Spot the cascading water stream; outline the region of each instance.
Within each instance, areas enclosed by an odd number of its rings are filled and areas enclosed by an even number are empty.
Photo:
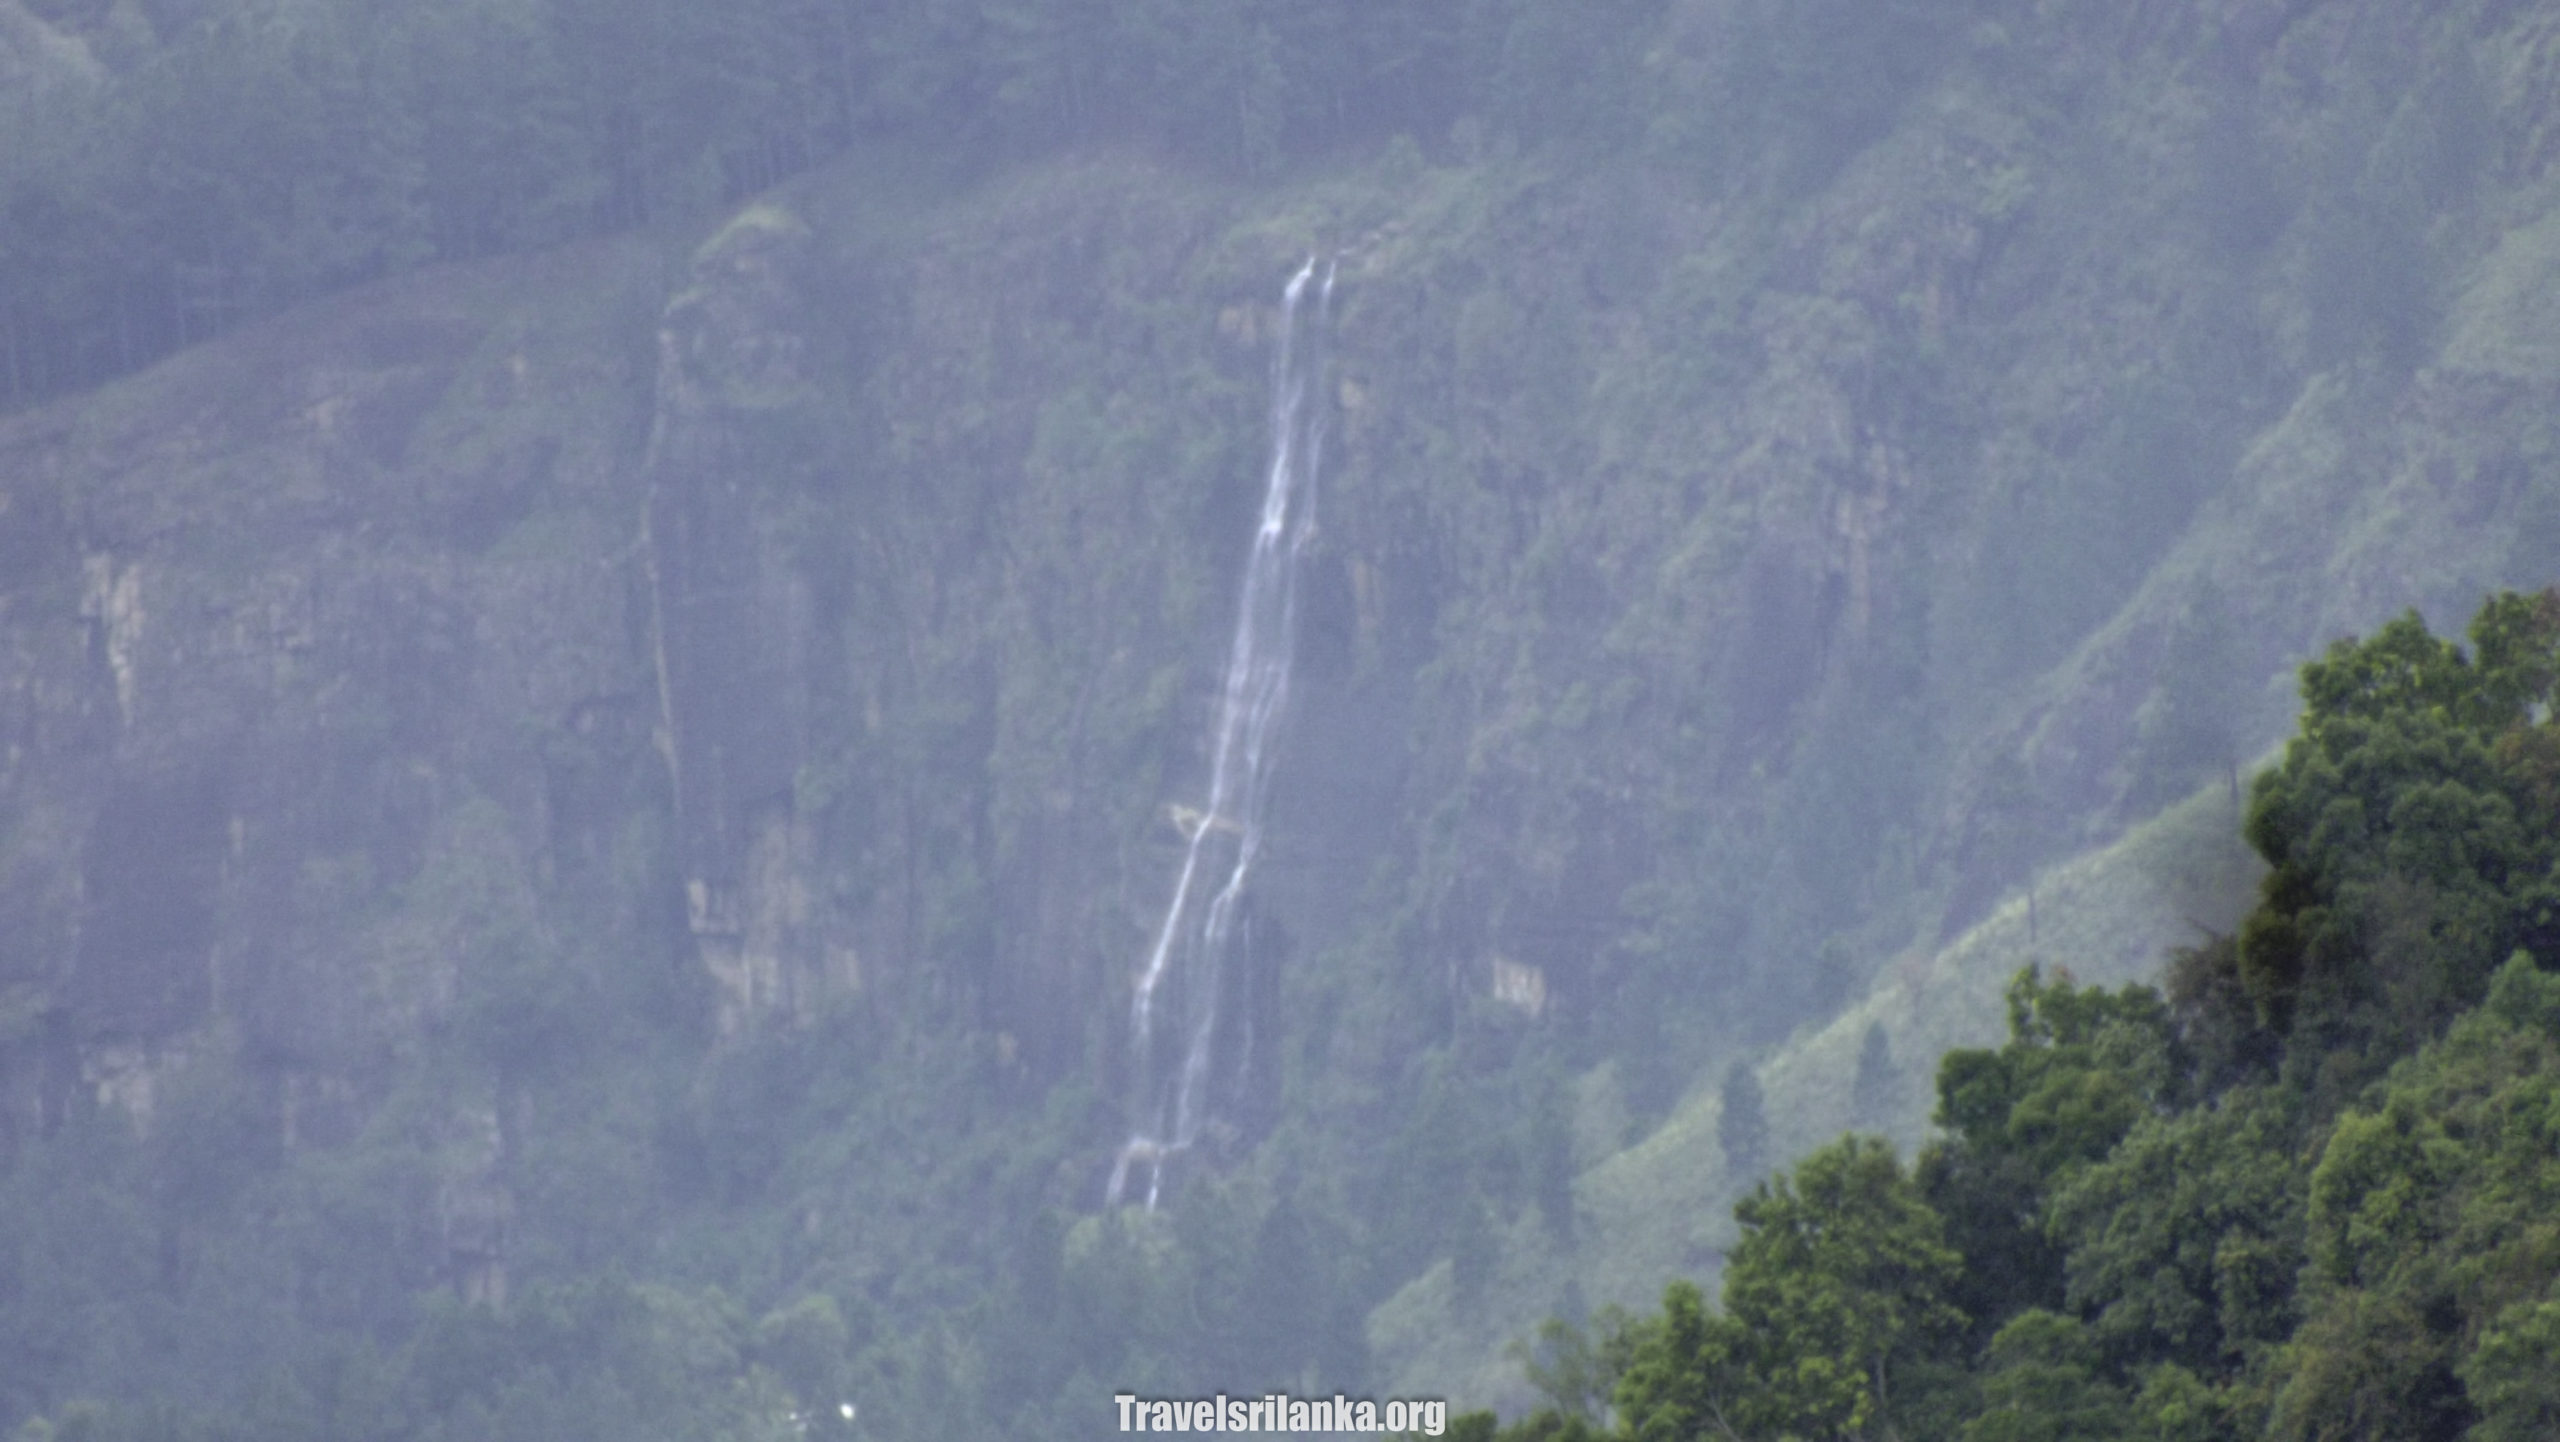
[[[1325,430],[1321,378],[1334,268],[1311,257],[1287,284],[1280,312],[1271,404],[1271,456],[1259,521],[1246,569],[1213,732],[1208,797],[1202,811],[1175,813],[1185,833],[1185,852],[1169,904],[1137,980],[1132,1015],[1132,1131],[1110,1174],[1108,1201],[1119,1204],[1135,1169],[1146,1169],[1146,1206],[1155,1207],[1166,1161],[1196,1144],[1203,1123],[1218,1027],[1223,974],[1249,875],[1259,853],[1273,742],[1288,696],[1295,627],[1298,565],[1315,532],[1315,477]],[[1166,1057],[1160,1034],[1175,1009],[1181,1023],[1179,1056]]]

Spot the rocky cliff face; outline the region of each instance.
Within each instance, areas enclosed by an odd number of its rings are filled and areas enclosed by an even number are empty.
[[[1086,1018],[1112,1008],[1123,934],[1154,899],[1128,854],[1162,830],[1153,775],[1190,698],[1179,676],[1221,604],[1212,557],[1157,550],[1138,507],[1167,504],[1186,544],[1260,439],[1238,413],[1182,417],[1181,463],[1086,489],[1106,393],[1061,394],[1114,340],[1041,352],[1096,262],[1130,263],[1092,232],[1101,199],[1065,183],[989,234],[1064,272],[1028,295],[987,283],[1021,257],[915,255],[876,319],[828,306],[860,285],[797,217],[761,207],[730,222],[667,284],[645,248],[611,245],[386,285],[232,337],[100,394],[12,418],[0,432],[8,649],[6,1114],[16,1130],[44,1129],[79,1097],[149,1113],[158,1079],[207,1048],[240,1051],[266,1081],[272,1120],[298,1144],[352,1133],[403,1060],[485,1024],[504,1050],[592,1002],[598,969],[699,972],[702,1021],[720,1035],[811,1016],[883,975],[906,979],[881,1006],[958,1004],[1053,1076],[1085,1062]],[[1250,340],[1167,319],[1207,344],[1240,400],[1261,361]],[[977,392],[954,415],[938,392],[956,367]],[[1107,362],[1124,380],[1163,359],[1142,346]],[[935,330],[936,344],[880,359],[903,328]],[[1148,177],[1120,172],[1121,199],[1149,197]],[[968,375],[1010,348],[1016,374]],[[1059,706],[1087,719],[1052,734]]]
[[[629,248],[411,279],[233,338],[126,385],[9,422],[14,859],[20,1025],[59,1054],[17,1063],[22,1119],[45,1110],[35,1077],[141,1064],[63,1060],[89,1042],[146,1050],[226,1015],[283,1062],[346,1051],[342,1027],[403,1029],[459,993],[379,959],[397,894],[453,848],[456,809],[486,801],[524,886],[631,865],[630,826],[663,827],[652,871],[594,883],[641,930],[679,909],[729,1032],[770,1011],[805,1017],[876,975],[955,995],[1058,1075],[1096,1061],[1072,1015],[1105,1015],[1154,894],[1184,769],[1252,475],[1265,292],[1298,243],[1347,246],[1334,474],[1307,641],[1308,693],[1275,901],[1313,933],[1401,815],[1440,818],[1454,871],[1416,873],[1462,969],[1531,965],[1562,1002],[1605,985],[1611,932],[1632,924],[1750,953],[1755,920],[1628,916],[1621,902],[1696,864],[1695,808],[1729,803],[1789,847],[1785,811],[1882,743],[1937,753],[1952,788],[1851,796],[1905,852],[1789,857],[1794,907],[1834,908],[1881,865],[1940,871],[1960,919],[2028,859],[2128,816],[2199,582],[2234,607],[2212,666],[2250,692],[2314,639],[2397,602],[2449,603],[2528,559],[2494,543],[2538,497],[2527,424],[2539,370],[2510,313],[2465,299],[2446,363],[2418,373],[2313,368],[2280,406],[2281,368],[2205,405],[2179,355],[2228,366],[2198,300],[2175,300],[2048,376],[2086,288],[2141,285],[2070,268],[2094,221],[2035,208],[2042,142],[1997,110],[1954,106],[1846,170],[1761,252],[1709,207],[1516,169],[1408,172],[1397,196],[1352,188],[1271,229],[1136,167],[1065,171],[941,213],[930,233],[880,223],[835,189],[741,214],[665,286]],[[2123,560],[2107,516],[2034,481],[2047,465],[2124,497],[2152,561]],[[2019,588],[2083,551],[2098,566],[2060,602],[2098,624],[2058,633]],[[1861,707],[1924,723],[1965,686],[1987,729],[1888,742]],[[2541,253],[2529,226],[2483,255],[2480,286],[2525,287]],[[2238,748],[2276,725],[2281,696],[2217,721]],[[2014,385],[1954,385],[1952,356],[2018,367]],[[2413,486],[2453,501],[2413,531],[2374,519],[2423,502]],[[2053,176],[2053,211],[2096,201]]]
[[[2042,861],[2103,839],[2261,748],[2289,714],[2284,668],[2321,640],[2415,603],[2458,615],[2485,585],[2545,582],[2560,556],[2551,413],[2548,35],[2498,14],[2424,25],[2383,4],[2146,10],[2103,47],[2084,28],[1982,27],[1942,80],[1832,164],[1767,176],[1694,176],[1680,136],[1603,167],[1469,153],[1465,134],[1242,196],[1132,158],[1082,157],[938,192],[859,162],[785,188],[671,262],[639,240],[407,277],[243,331],[114,386],[0,421],[0,1120],[22,1138],[102,1103],[155,1127],[173,1096],[231,1068],[280,1154],[401,1126],[422,1160],[412,1273],[496,1297],[511,1245],[545,1215],[514,1160],[545,1121],[547,1066],[637,1016],[692,1066],[845,1015],[885,1050],[956,1037],[1004,1098],[1057,1097],[1069,1156],[1025,1194],[1086,1208],[1108,1163],[1132,975],[1167,889],[1258,483],[1273,301],[1305,253],[1341,254],[1330,460],[1244,1004],[1260,1047],[1227,1083],[1229,1160],[1294,1115],[1299,1159],[1340,1162],[1399,1132],[1425,1055],[1542,1056],[1628,1091],[1560,1144],[1573,1165],[1610,1155],[1708,1059],[1783,1032],[1987,908]],[[1427,1198],[1378,1223],[1380,1253],[1420,1266],[1447,1250]],[[1720,6],[1677,14],[1665,70],[1714,64]],[[1489,1204],[1531,1214],[1525,1167],[1483,1162]],[[2288,79],[2313,69],[2362,87],[2357,106],[2315,104]],[[2342,232],[2380,272],[2338,281]]]
[[[355,1135],[405,1066],[472,1012],[514,1008],[532,943],[571,920],[628,936],[655,910],[626,886],[592,908],[560,901],[602,887],[654,758],[635,469],[647,392],[624,331],[650,266],[632,250],[598,247],[470,274],[417,278],[246,332],[103,395],[8,420],[3,429],[7,713],[0,881],[6,899],[0,1116],[16,1137],[51,1128],[71,1110],[106,1102],[150,1129],[172,1085],[237,1060],[254,1078],[271,1146],[329,1145]],[[453,1267],[471,1273],[497,1248],[497,1113],[464,1097],[437,1127],[489,1139],[459,1148],[446,1184]],[[547,946],[539,964],[584,965]]]
[[[688,929],[721,991],[720,1030],[730,1034],[773,1010],[808,1018],[832,989],[850,990],[860,967],[850,936],[812,912],[820,889],[812,830],[797,801],[797,782],[809,761],[815,615],[812,588],[791,555],[790,514],[768,502],[756,441],[764,419],[812,404],[816,381],[807,330],[812,238],[804,225],[780,210],[751,210],[725,227],[696,260],[694,283],[671,303],[660,328],[655,416],[645,472],[649,620],[658,705],[658,740],[672,792]]]

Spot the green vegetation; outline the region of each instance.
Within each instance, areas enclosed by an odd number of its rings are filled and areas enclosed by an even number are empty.
[[[2549,1297],[2470,1297],[2451,1241],[2435,1281],[2386,1278],[2359,1252],[2314,1296],[2300,1110],[2383,1115],[2354,1059],[2450,1036],[2512,950],[2540,955],[2548,808],[2482,719],[2340,716],[2264,818],[2278,886],[2253,924],[2239,781],[2293,723],[2289,668],[2331,637],[2550,577],[2560,538],[2550,4],[2075,0],[740,0],[0,0],[0,905],[0,1431],[138,1437],[754,1436],[860,1412],[856,1436],[1030,1439],[1106,1430],[1108,1393],[1315,1388],[1523,1402],[1505,1344],[1556,1312],[1533,1374],[1590,1430],[1639,1336],[1605,1320],[1687,1274],[1712,1375],[1649,1358],[1655,1431],[1709,1414],[1956,1435],[1982,1415],[2211,1417],[2312,1374],[2270,1350],[2318,1334],[2530,1433],[2548,1409]],[[1164,892],[1261,463],[1274,288],[1312,252],[1339,257],[1331,420],[1296,685],[1209,1139],[1156,1213],[1108,1212],[1133,968]],[[1872,1145],[1803,1159],[1844,1125],[1917,1141],[1942,1053],[1991,1042],[2015,1010],[2019,1042],[1964,1074],[1958,1139],[1903,1166]],[[2335,677],[2340,692],[2459,694],[2490,656],[2407,637]],[[2112,990],[2210,929],[2233,931],[2156,1004]],[[1836,1206],[1862,1229],[1832,1247],[1806,1225]],[[2449,1170],[2463,1198],[2526,1184]]]
[[[1937,1070],[1937,1137],[1906,1173],[1882,1141],[1850,1135],[1759,1186],[1734,1212],[1740,1228],[1714,1312],[1691,1283],[1673,1283],[1659,1313],[1550,1341],[1563,1356],[1608,1359],[1607,1416],[1587,1362],[1546,1411],[1501,1431],[1502,1438],[1952,1437],[1964,1442],[2522,1438],[2554,1422],[2560,1327],[2560,935],[2547,928],[2560,845],[2551,810],[2560,723],[2560,592],[2493,597],[2472,623],[2467,653],[2407,616],[2304,667],[2301,732],[2252,793],[2247,832],[2272,866],[2241,932],[2180,953],[2162,990],[2132,984],[2114,992],[2027,970],[2012,984],[2006,1045],[1949,1052]]]
[[[296,300],[433,261],[478,258],[646,224],[687,224],[851,149],[907,148],[946,170],[1094,146],[1157,149],[1215,173],[1249,177],[1396,133],[1442,135],[1462,113],[1515,139],[1629,135],[1637,48],[1659,14],[1659,0],[1612,0],[1572,18],[1531,2],[1102,0],[1088,5],[995,0],[880,8],[826,0],[751,0],[710,10],[678,0],[478,0],[416,13],[312,0],[38,4],[59,35],[20,15],[18,34],[52,39],[1,59],[33,70],[32,81],[0,86],[0,257],[0,405],[92,382]]]

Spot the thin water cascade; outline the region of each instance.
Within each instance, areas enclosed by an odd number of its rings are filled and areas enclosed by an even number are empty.
[[[1170,901],[1137,980],[1132,1011],[1132,1132],[1117,1157],[1106,1192],[1109,1204],[1119,1205],[1136,1170],[1145,1169],[1145,1206],[1157,1205],[1166,1162],[1197,1143],[1204,1123],[1225,969],[1249,875],[1259,854],[1273,743],[1287,701],[1294,641],[1298,566],[1315,533],[1315,482],[1325,430],[1321,380],[1334,267],[1311,257],[1286,285],[1280,311],[1270,410],[1271,453],[1264,497],[1244,580],[1211,740],[1211,766],[1205,807],[1174,809],[1186,846]]]

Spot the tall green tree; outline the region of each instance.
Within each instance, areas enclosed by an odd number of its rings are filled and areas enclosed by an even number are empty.
[[[2113,994],[2060,977],[2047,982],[2032,968],[2013,979],[2008,991],[2010,1041],[2000,1049],[1958,1049],[1939,1063],[1936,1122],[1947,1134],[1922,1152],[1915,1172],[1924,1194],[1945,1219],[1950,1240],[1966,1259],[1954,1298],[1972,1319],[1977,1345],[2016,1310],[2063,1306],[2063,1251],[2046,1222],[2055,1187],[2106,1156],[2137,1122],[2169,1104],[2174,1092],[2169,1015],[2155,992],[2133,985]]]
[[[1682,1282],[1666,1293],[1664,1314],[1638,1339],[1615,1400],[1630,1436],[1648,1441],[1701,1436],[1851,1438],[1912,1411],[1920,1399],[1899,1395],[1897,1386],[1942,1356],[1964,1320],[1948,1299],[1962,1262],[1944,1240],[1942,1225],[1885,1142],[1846,1137],[1762,1185],[1735,1209],[1744,1234],[1727,1262],[1721,1312],[1709,1316],[1695,1288]]]
[[[2560,836],[2526,823],[2541,801],[2511,758],[2547,732],[2555,647],[2560,647],[2560,597],[2493,598],[2472,625],[2476,656],[2430,634],[2414,612],[2389,623],[2368,640],[2341,643],[2303,670],[2304,719],[2281,764],[2255,783],[2246,834],[2273,868],[2240,937],[2241,973],[2262,1012],[2280,1026],[2309,1025],[2377,1036],[2404,1051],[2483,995],[2491,972],[2517,945],[2548,945]]]
[[[1961,1442],[2115,1442],[2126,1435],[2126,1398],[2100,1374],[2097,1355],[2077,1318],[2031,1309],[2001,1328],[1988,1349],[1983,1389],[1986,1408],[1963,1427]]]

